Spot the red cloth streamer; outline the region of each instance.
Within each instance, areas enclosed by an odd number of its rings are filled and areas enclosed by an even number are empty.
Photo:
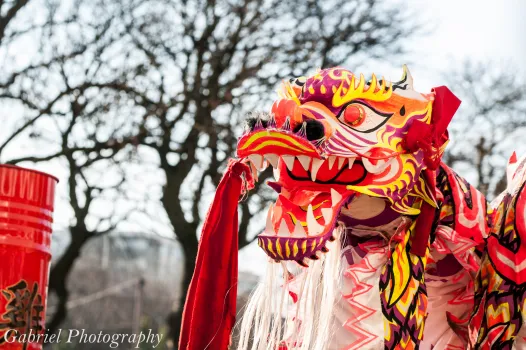
[[[253,187],[253,181],[249,166],[238,160],[230,160],[228,167],[217,189],[215,197],[209,210],[202,229],[195,270],[189,289],[185,305],[179,343],[179,349],[193,350],[222,350],[227,349],[230,342],[231,331],[235,323],[236,315],[237,284],[238,272],[238,215],[237,210],[239,197],[244,191]]]
[[[412,152],[417,152],[420,148],[424,153],[424,162],[427,168],[423,173],[424,178],[429,188],[433,191],[436,186],[436,180],[435,171],[438,167],[440,163],[442,155],[442,146],[449,140],[447,128],[453,116],[459,107],[461,102],[446,86],[441,86],[433,89],[435,96],[432,113],[431,123],[429,124],[419,121],[413,122],[409,129],[405,139],[405,147]],[[417,220],[411,251],[413,253],[420,256],[425,256],[432,227],[435,215],[435,209],[431,204],[424,202],[421,208],[421,212]]]
[[[435,170],[438,168],[442,155],[441,148],[448,139],[447,128],[453,116],[459,107],[461,102],[445,85],[432,89],[435,94],[435,99],[433,103],[432,116],[430,125],[420,121],[414,121],[411,125],[405,139],[405,148],[412,152],[416,152],[420,149],[424,151],[424,161],[428,169]]]

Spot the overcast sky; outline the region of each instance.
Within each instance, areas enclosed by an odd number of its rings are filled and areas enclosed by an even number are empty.
[[[491,1],[487,0],[461,0],[422,1],[410,0],[409,4],[423,10],[429,16],[436,21],[436,30],[428,37],[412,42],[410,47],[421,60],[412,70],[415,78],[416,89],[427,90],[438,84],[434,80],[436,72],[447,70],[448,66],[456,65],[466,59],[483,60],[492,60],[499,64],[506,64],[511,63],[521,70],[521,74],[526,73],[526,69],[524,65],[526,54],[526,1],[518,0]]]
[[[460,64],[467,59],[481,61],[491,60],[498,64],[512,64],[522,76],[526,76],[526,0],[503,0],[499,1],[481,0],[450,0],[430,1],[408,0],[404,2],[409,6],[410,11],[414,10],[435,25],[430,24],[431,34],[417,40],[412,39],[407,44],[411,51],[409,67],[413,77],[415,90],[427,93],[432,87],[444,84],[441,73]],[[254,244],[240,252],[240,269],[260,274],[264,273],[265,253]],[[365,67],[377,73],[382,74],[395,82],[401,74],[401,64],[405,63],[404,58],[393,58],[390,62],[374,63],[374,67]],[[454,92],[454,86],[448,87]]]

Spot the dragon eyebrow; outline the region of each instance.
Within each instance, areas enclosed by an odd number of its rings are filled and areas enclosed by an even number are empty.
[[[363,74],[361,74],[357,86],[356,83],[356,76],[352,75],[348,88],[344,88],[344,79],[334,94],[332,102],[334,106],[339,107],[351,101],[358,99],[365,99],[375,101],[385,101],[391,97],[393,89],[392,85],[387,86],[386,80],[382,78],[379,82],[373,73],[370,84],[367,84]],[[343,78],[348,79],[348,75]],[[378,88],[378,91],[374,91]]]

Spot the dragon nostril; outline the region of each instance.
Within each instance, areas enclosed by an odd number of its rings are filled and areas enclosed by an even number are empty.
[[[318,140],[324,137],[325,129],[324,130],[324,125],[320,122],[316,120],[312,119],[309,119],[305,120],[306,127],[305,131],[307,139],[310,141]],[[299,124],[294,128],[294,132],[298,132],[301,128],[303,124]]]

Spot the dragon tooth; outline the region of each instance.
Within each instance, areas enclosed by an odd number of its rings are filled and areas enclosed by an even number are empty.
[[[338,169],[339,171],[342,167],[344,163],[346,158],[342,157],[338,157]]]
[[[322,207],[321,212],[324,218],[325,222],[325,224],[328,224],[331,220],[332,216],[332,212],[331,208],[323,208]]]
[[[342,198],[342,195],[339,194],[338,191],[337,191],[332,188],[331,189],[331,195],[332,205],[333,207],[339,203]]]
[[[248,163],[250,166],[251,172],[253,177],[256,182],[258,181],[258,172],[255,165],[254,165],[252,161],[249,161]]]
[[[301,224],[302,223],[298,220],[297,220],[295,225],[294,230],[292,235],[295,237],[307,237],[305,230]]]
[[[330,170],[333,166],[335,162],[337,157],[335,156],[329,156],[328,159],[328,169]]]
[[[323,230],[323,226],[318,223],[314,215],[312,206],[313,205],[309,204],[307,212],[307,220],[308,234],[311,235],[316,235],[320,234]]]
[[[356,157],[352,157],[348,159],[348,169],[351,169],[356,159]]]
[[[290,232],[287,225],[285,221],[285,219],[282,219],[280,223],[277,235],[281,237],[290,237]]]
[[[301,164],[306,171],[308,172],[311,159],[310,157],[302,155],[296,157],[298,158],[298,159]]]
[[[279,181],[280,175],[280,170],[277,168],[273,168],[273,175],[275,180],[278,181]]]
[[[278,164],[279,157],[275,154],[267,154],[264,156],[272,166],[273,168],[277,168]]]
[[[324,161],[323,159],[312,158],[311,171],[311,180],[314,182],[316,179],[316,175]]]
[[[284,162],[286,165],[288,170],[291,171],[292,171],[294,163],[295,157],[293,156],[288,155],[284,155],[281,157]]]
[[[263,158],[261,155],[257,154],[252,154],[247,157],[250,159],[250,160],[254,165],[257,170],[261,169],[263,165]]]

